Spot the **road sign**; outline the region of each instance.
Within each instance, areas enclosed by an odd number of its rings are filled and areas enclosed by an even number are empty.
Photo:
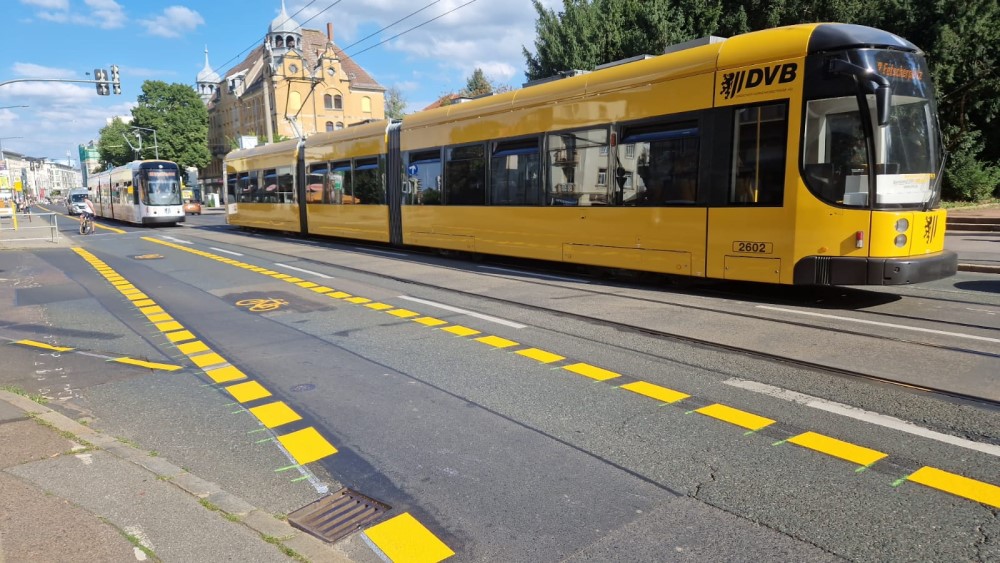
[[[418,166],[415,164],[410,164],[407,169],[408,174],[412,176],[413,176],[417,175],[418,171]]]

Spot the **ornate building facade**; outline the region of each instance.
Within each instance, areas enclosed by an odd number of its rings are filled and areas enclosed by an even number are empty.
[[[210,65],[206,47],[205,66],[196,78],[196,90],[206,104],[209,117],[208,140],[212,161],[202,174],[202,184],[206,193],[221,193],[224,155],[241,146],[243,138],[258,139],[265,143],[343,128],[355,123],[384,119],[385,89],[338,47],[334,44],[332,24],[327,24],[327,32],[303,28],[288,16],[282,0],[281,12],[270,24],[265,40],[242,61],[220,76]]]

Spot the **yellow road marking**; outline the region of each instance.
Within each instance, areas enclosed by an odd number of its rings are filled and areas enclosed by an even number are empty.
[[[252,414],[256,417],[268,428],[274,428],[294,421],[301,420],[302,417],[289,407],[281,400],[261,406],[255,407],[249,409]]]
[[[109,361],[125,364],[138,366],[153,369],[168,371],[175,371],[183,368],[182,366],[176,365],[151,362],[129,358],[118,358]]]
[[[271,274],[271,277],[273,277],[277,279],[285,279],[293,277],[286,274],[274,273],[276,274]]]
[[[155,301],[149,299],[147,295],[139,293],[127,296],[128,299],[131,300],[136,307],[143,307],[153,305],[155,305]]]
[[[196,338],[190,331],[186,330],[180,330],[182,331],[170,332],[164,335],[173,343],[182,342],[188,340],[192,340]]]
[[[369,540],[381,550],[385,557],[394,563],[435,563],[454,556],[455,552],[445,544],[411,515],[407,512],[372,527],[364,531]]]
[[[600,381],[604,381],[622,376],[621,374],[584,363],[578,363],[563,367],[563,369]]]
[[[524,350],[516,351],[517,354],[530,358],[542,363],[551,363],[565,359],[565,357],[559,355],[535,348],[532,348]]]
[[[144,314],[149,315],[155,313],[162,313],[166,312],[159,306],[155,305],[154,306],[142,307],[141,306],[140,311]]]
[[[495,336],[486,336],[475,339],[477,341],[498,348],[505,348],[518,345],[519,343],[510,340]]]
[[[394,316],[402,318],[410,318],[414,317],[419,316],[419,313],[404,309],[395,309],[386,313]]]
[[[774,420],[720,404],[713,404],[696,410],[695,412],[754,431],[758,430],[774,423]]]
[[[992,484],[980,481],[931,467],[925,466],[909,476],[907,480],[991,506],[995,508],[1000,508],[1000,487]]]
[[[625,389],[638,394],[646,396],[665,403],[672,403],[689,397],[691,395],[643,381],[637,381],[629,384],[622,385],[621,388]]]
[[[201,341],[196,341],[177,345],[177,347],[183,354],[188,355],[194,354],[201,352],[208,351],[209,347]]]
[[[868,466],[887,456],[888,454],[846,442],[814,432],[805,432],[786,441],[863,466]]]
[[[349,298],[345,299],[345,301],[356,304],[363,304],[371,302],[372,300],[367,298],[361,297],[351,297],[353,298]]]
[[[328,297],[339,299],[343,299],[345,298],[352,297],[352,294],[347,293],[342,291],[335,291],[337,292],[327,294]]]
[[[218,354],[211,351],[210,353],[188,357],[188,358],[200,368],[227,363],[225,359]]]
[[[323,294],[333,291],[335,291],[333,289],[328,287],[323,286],[319,286],[317,287],[311,288],[312,291]]]
[[[394,306],[378,302],[373,303],[369,303],[364,306],[372,309],[379,311],[390,309],[392,309]]]
[[[305,281],[303,279],[295,277],[289,277],[285,278],[285,281],[291,283],[297,283]]]
[[[178,330],[183,329],[183,325],[178,322],[174,321],[169,321],[167,322],[155,323],[155,326],[162,332],[169,332]]]
[[[430,327],[439,326],[448,323],[445,321],[431,317],[420,317],[422,318],[412,319],[413,321]]]
[[[337,453],[338,450],[321,436],[312,426],[308,428],[278,437],[279,441],[300,466]]]
[[[205,370],[206,375],[207,375],[217,383],[226,383],[228,382],[246,378],[246,375],[233,365],[209,370]]]
[[[448,327],[442,328],[441,330],[460,336],[468,336],[478,334],[480,334],[480,331],[459,325],[455,325]]]
[[[31,340],[21,340],[13,343],[18,344],[40,348],[54,351],[63,352],[70,351],[75,348],[68,347],[56,346],[44,343]]]
[[[319,284],[307,281],[303,281],[295,284],[299,286],[300,287],[307,288],[314,288],[319,286]]]
[[[248,381],[248,382],[232,385],[225,388],[238,402],[243,403],[270,396],[272,394],[259,383],[255,381]]]
[[[148,320],[153,323],[158,323],[172,320],[172,318],[169,314],[165,313],[157,314],[147,315]]]

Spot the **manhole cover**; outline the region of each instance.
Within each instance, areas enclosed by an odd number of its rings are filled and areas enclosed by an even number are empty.
[[[367,524],[381,518],[384,513],[391,509],[390,506],[347,488],[343,488],[295,511],[288,515],[288,522],[294,527],[328,542],[334,542]]]
[[[300,384],[293,386],[290,390],[293,392],[302,392],[311,391],[315,389],[315,384],[307,383],[305,384]]]

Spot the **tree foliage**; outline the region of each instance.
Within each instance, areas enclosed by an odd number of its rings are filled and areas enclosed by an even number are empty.
[[[407,102],[401,89],[396,86],[392,86],[385,92],[385,117],[391,119],[400,119],[404,116]]]
[[[529,81],[576,69],[591,70],[597,65],[642,54],[660,54],[665,46],[708,35],[728,36],[795,23],[826,21],[853,23],[884,29],[909,40],[924,50],[937,88],[939,111],[947,149],[951,155],[945,177],[945,198],[967,198],[992,191],[987,185],[1000,175],[1000,128],[994,124],[1000,113],[1000,51],[995,46],[1000,44],[1000,3],[996,0],[885,0],[877,3],[866,0],[564,0],[560,12],[545,8],[539,0],[532,0],[537,16],[534,54],[523,48]]]
[[[193,88],[188,85],[176,83],[170,84],[160,81],[144,81],[142,91],[132,112],[132,126],[155,130],[159,156],[162,159],[175,161],[182,169],[191,166],[204,169],[209,163],[211,157],[207,147],[208,127],[208,115],[205,106]],[[152,132],[143,131],[143,158],[153,158],[154,152]]]
[[[101,170],[122,165],[133,160],[133,153],[124,136],[131,133],[130,127],[120,119],[116,117],[112,122],[100,130],[98,144],[98,148]]]

